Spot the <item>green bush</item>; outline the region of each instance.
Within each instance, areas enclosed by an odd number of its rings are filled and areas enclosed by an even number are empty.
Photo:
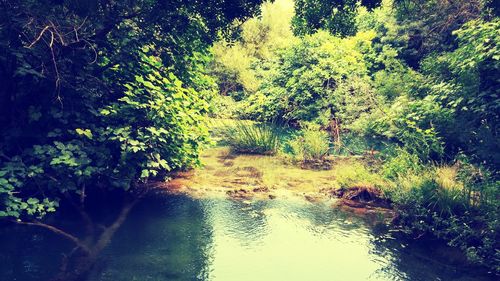
[[[319,126],[315,126],[311,124],[308,124],[301,130],[297,136],[289,141],[288,144],[291,150],[294,159],[300,161],[306,162],[311,161],[320,161],[324,159],[328,154],[330,149],[330,139],[328,133],[320,130]]]
[[[148,48],[143,48],[135,67],[124,67],[116,73],[131,79],[124,82],[121,95],[112,100],[81,100],[88,108],[61,112],[53,107],[51,113],[44,117],[54,126],[45,129],[39,142],[24,149],[20,154],[10,157],[0,154],[8,160],[0,163],[0,217],[12,217],[18,219],[28,219],[33,216],[40,217],[55,210],[59,199],[71,193],[79,194],[84,188],[89,192],[102,186],[126,190],[145,183],[152,178],[164,178],[169,172],[197,166],[200,147],[207,141],[208,133],[204,125],[207,102],[202,92],[195,90],[163,67],[161,59],[153,55],[148,55]]]
[[[271,155],[276,154],[280,146],[280,135],[281,130],[278,126],[261,123],[257,123],[242,120],[226,126],[226,140],[233,150],[240,153],[258,154]]]
[[[357,162],[352,162],[347,162],[335,163],[333,170],[335,176],[335,180],[340,188],[361,187],[372,187],[381,188],[385,186],[386,184],[385,180],[378,174],[374,172],[369,170],[364,164]]]
[[[216,96],[211,100],[211,108],[210,117],[215,118],[229,119],[232,118],[239,118],[239,113],[242,109],[240,104],[231,96],[214,95]]]
[[[430,235],[447,241],[450,246],[458,247],[466,253],[469,259],[473,262],[485,265],[500,273],[499,259],[500,254],[495,243],[499,242],[500,228],[499,214],[500,208],[498,203],[499,191],[499,182],[488,176],[487,171],[482,170],[480,179],[478,176],[478,168],[462,164],[441,167],[431,166],[424,167],[418,172],[410,171],[405,174],[401,174],[393,180],[394,186],[385,191],[393,202],[397,213],[396,223],[406,232],[417,236]]]
[[[382,175],[388,179],[397,179],[401,175],[406,174],[411,171],[420,171],[422,167],[421,162],[418,156],[414,154],[412,154],[405,150],[398,147],[395,151],[397,155],[388,159],[387,160],[382,167]]]
[[[267,120],[280,120],[293,123],[304,121],[321,123],[333,116],[341,119],[348,118],[367,110],[366,98],[369,81],[367,74],[367,67],[362,54],[364,47],[369,47],[375,33],[371,32],[363,32],[354,37],[342,39],[331,35],[324,31],[320,31],[312,35],[307,35],[302,39],[293,42],[278,52],[274,60],[262,67],[269,70],[263,75],[261,84],[257,92],[248,99],[249,105],[246,115],[256,119]]]

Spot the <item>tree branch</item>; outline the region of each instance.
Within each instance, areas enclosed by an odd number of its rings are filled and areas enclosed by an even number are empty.
[[[44,228],[62,236],[76,244],[77,246],[83,250],[88,253],[90,253],[90,249],[78,238],[54,226],[39,222],[31,222],[15,221],[13,220],[12,222],[19,224],[27,225],[32,226],[36,226]]]

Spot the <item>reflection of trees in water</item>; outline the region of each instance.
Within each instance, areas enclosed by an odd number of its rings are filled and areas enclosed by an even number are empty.
[[[380,264],[388,265],[373,274],[386,278],[409,280],[435,280],[437,276],[444,280],[451,280],[470,277],[474,273],[466,273],[470,269],[458,263],[450,265],[450,256],[436,258],[437,254],[451,251],[446,248],[440,248],[443,244],[427,244],[423,242],[409,242],[400,237],[390,236],[385,228],[367,228],[363,222],[350,214],[319,204],[298,204],[276,201],[256,201],[249,205],[241,201],[219,200],[196,200],[181,196],[147,196],[137,204],[114,235],[108,246],[96,256],[97,266],[92,266],[87,280],[157,280],[206,280],[209,275],[207,271],[211,262],[211,251],[214,227],[226,232],[242,243],[255,243],[263,239],[271,227],[268,215],[290,216],[299,223],[309,224],[318,231],[322,229],[337,231],[352,231],[351,228],[362,228],[371,232],[371,255],[380,259]],[[61,253],[66,252],[68,259],[64,277],[73,277],[74,270],[84,268],[81,262],[89,259],[83,253],[68,255],[72,245],[58,236],[36,228],[28,228],[17,226],[6,227],[2,225],[0,229],[0,274],[3,280],[46,280],[59,270]],[[90,214],[99,237],[111,225],[119,218],[131,201],[124,197],[117,197],[116,204],[109,205],[105,208]],[[60,227],[84,237],[86,233],[84,225],[76,215],[64,211],[60,216],[52,219],[58,222]],[[482,278],[478,274],[476,280],[494,280],[494,278]],[[96,207],[100,202],[92,202],[89,207]],[[97,240],[88,245],[96,245]],[[345,223],[351,219],[353,223]]]
[[[110,212],[112,218],[105,221],[96,219],[87,211],[94,209],[95,205],[85,204],[87,196],[76,199],[68,196],[63,203],[60,213],[48,218],[44,221],[35,221],[29,222],[15,221],[19,224],[38,227],[24,231],[17,226],[8,227],[14,240],[26,239],[26,237],[19,237],[18,233],[28,233],[34,237],[42,237],[38,241],[33,239],[18,247],[22,249],[34,247],[46,248],[46,241],[52,241],[48,253],[58,253],[58,258],[50,254],[51,259],[42,261],[43,267],[60,262],[57,274],[50,279],[67,281],[76,280],[81,280],[93,266],[102,251],[108,244],[115,233],[124,221],[135,204],[139,200],[140,196],[121,193],[115,195],[114,202],[120,202],[119,207]],[[30,263],[31,255],[17,252],[13,254],[24,264],[29,264],[30,267],[37,268],[36,263]],[[29,268],[19,268],[20,272],[11,272],[16,277],[25,273],[30,279]],[[72,243],[72,248],[63,242],[63,238]],[[46,253],[43,252],[39,254],[45,257]],[[61,260],[60,253],[64,253]],[[48,230],[49,232],[44,231],[40,229]],[[45,268],[40,269],[45,272]]]
[[[103,258],[108,261],[108,267],[92,273],[96,279],[102,280],[103,276],[111,280],[130,280],[134,278],[141,280],[147,277],[153,280],[204,280],[205,272],[209,258],[208,252],[211,235],[210,226],[206,224],[205,214],[200,201],[181,196],[152,196],[145,199],[139,204],[115,237],[109,248],[103,254]]]
[[[210,229],[205,223],[204,214],[199,201],[188,199],[184,197],[156,196],[145,198],[135,207],[138,198],[114,193],[112,200],[98,196],[87,202],[85,209],[63,208],[56,216],[47,218],[45,223],[78,239],[78,243],[69,243],[59,235],[36,228],[29,228],[13,225],[3,228],[0,233],[0,237],[12,242],[8,244],[2,243],[0,258],[0,274],[21,280],[86,280],[108,280],[129,279],[134,274],[138,277],[155,275],[154,280],[186,280],[203,279],[203,271],[206,267],[208,242],[210,241]],[[138,209],[131,212],[133,207]]]
[[[414,240],[401,233],[388,233],[386,230],[384,234],[380,232],[374,235],[371,242],[372,248],[370,252],[375,255],[383,258],[388,261],[386,266],[377,273],[383,276],[392,276],[407,280],[469,280],[483,281],[496,280],[493,276],[488,276],[485,270],[474,267],[467,263],[465,256],[457,249],[447,246],[443,241],[422,239],[423,240]]]
[[[359,229],[363,222],[361,219],[337,208],[333,207],[328,204],[316,203],[294,204],[289,204],[283,203],[284,213],[293,213],[297,218],[305,220],[310,223],[313,232],[323,231],[329,229],[336,229],[340,231],[347,231],[355,229]]]
[[[8,225],[0,224],[0,272],[1,280],[22,280],[27,281],[42,280],[46,280],[55,275],[58,269],[60,260],[60,253],[70,249],[71,244],[57,236],[39,229],[16,225]]]

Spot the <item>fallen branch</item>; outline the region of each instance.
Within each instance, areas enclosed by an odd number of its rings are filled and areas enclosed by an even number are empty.
[[[85,251],[85,252],[90,253],[90,249],[78,238],[54,226],[39,222],[31,222],[15,221],[11,221],[20,224],[32,226],[36,226],[44,228],[62,236],[66,238],[74,243],[80,248]]]

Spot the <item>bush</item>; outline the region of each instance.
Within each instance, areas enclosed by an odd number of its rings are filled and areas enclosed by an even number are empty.
[[[336,163],[333,171],[335,176],[335,180],[338,184],[340,188],[361,187],[371,187],[380,188],[384,187],[386,183],[383,178],[379,175],[367,169],[366,166],[361,163],[351,163]]]
[[[272,155],[279,151],[281,130],[278,126],[261,123],[256,123],[249,121],[245,121],[238,121],[231,125],[226,125],[226,140],[233,150],[240,153]]]
[[[447,241],[450,246],[460,247],[472,262],[483,264],[499,272],[500,268],[498,263],[500,256],[496,244],[500,237],[500,229],[498,195],[499,197],[498,182],[491,178],[486,171],[468,164],[458,162],[453,166],[431,166],[424,167],[419,171],[410,171],[405,174],[400,174],[393,180],[394,186],[386,191],[393,202],[398,216],[395,222],[406,232],[419,237],[428,234]]]
[[[421,162],[418,156],[410,153],[404,149],[398,148],[396,151],[397,155],[388,159],[382,167],[382,173],[385,178],[395,180],[402,175],[407,174],[411,171],[420,171],[422,168]]]
[[[238,118],[239,112],[241,111],[241,107],[238,102],[234,100],[232,96],[215,95],[211,102],[211,107],[210,117],[215,118],[221,118],[225,119],[230,118]]]
[[[330,148],[330,139],[328,133],[320,130],[319,126],[315,126],[311,124],[307,124],[300,132],[299,135],[294,138],[288,142],[294,159],[302,162],[319,161],[323,160],[328,155]]]

